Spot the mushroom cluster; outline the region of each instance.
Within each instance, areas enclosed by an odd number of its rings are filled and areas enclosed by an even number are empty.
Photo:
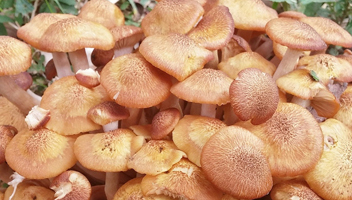
[[[115,200],[135,199],[156,200],[186,199],[191,200],[279,199],[309,199],[352,200],[352,85],[352,52],[346,49],[344,55],[334,56],[325,53],[328,45],[339,45],[345,48],[352,48],[352,36],[337,24],[325,18],[308,16],[294,11],[279,13],[258,0],[162,0],[142,19],[140,28],[124,25],[122,10],[107,0],[90,0],[82,8],[78,16],[62,14],[40,13],[17,31],[18,39],[0,35],[0,180],[11,186],[0,190],[0,200],[16,199]],[[31,47],[51,53],[57,76],[41,97],[36,97],[20,85],[24,76],[13,76],[27,70],[31,63]],[[94,48],[90,64],[84,48]]]

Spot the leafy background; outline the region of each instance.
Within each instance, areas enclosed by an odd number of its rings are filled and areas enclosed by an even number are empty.
[[[0,0],[0,35],[9,35],[16,36],[16,29],[28,22],[32,18],[39,13],[47,12],[51,13],[55,12],[60,13],[68,13],[76,15],[78,14],[78,10],[85,4],[87,0]],[[352,34],[352,3],[348,0],[271,0],[273,1],[263,0],[267,5],[272,7],[279,12],[290,10],[300,11],[308,16],[321,16],[329,18],[336,22]],[[155,5],[155,0],[119,0],[116,4],[123,12],[125,16],[126,25],[140,26],[140,22],[144,15],[151,11]],[[45,78],[44,57],[34,48],[32,56],[33,58],[32,65],[28,71],[33,76],[33,83],[31,90],[40,95],[41,95],[50,82]],[[338,46],[330,46],[329,53],[333,55],[337,55],[342,53],[343,49]]]

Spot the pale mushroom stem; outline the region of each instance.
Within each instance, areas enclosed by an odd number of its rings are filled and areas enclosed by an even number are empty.
[[[294,96],[291,101],[291,103],[294,103],[303,107],[304,108],[308,108],[310,105],[310,100],[308,99],[303,99],[299,97],[295,96]]]
[[[74,73],[72,72],[70,64],[68,59],[66,53],[60,52],[54,52],[52,53],[53,57],[53,60],[57,73],[58,78],[61,78],[67,76],[74,75]]]
[[[115,58],[123,55],[128,54],[133,52],[133,46],[129,46],[121,48],[117,49],[114,49],[114,56]]]
[[[269,61],[272,63],[277,67],[281,61],[277,56],[275,56]]]
[[[201,116],[204,116],[214,118],[216,117],[216,111],[217,105],[215,104],[202,104],[201,109]]]
[[[13,79],[8,76],[0,76],[0,95],[4,96],[6,98],[20,109],[23,114],[27,115],[32,108],[32,107],[36,105],[37,101],[25,91],[17,85]]]
[[[142,112],[142,109],[136,108],[128,108],[130,115],[130,117],[126,119],[122,120],[121,125],[122,128],[128,128],[129,126],[138,124],[140,120]]]
[[[11,181],[11,176],[14,172],[9,166],[6,162],[2,163],[0,165],[0,180],[2,180],[2,181],[7,183]]]
[[[294,70],[297,63],[300,57],[303,53],[302,51],[292,49],[288,48],[285,54],[275,72],[273,76],[273,78],[275,81],[280,77],[289,73]]]
[[[103,125],[103,130],[104,132],[108,132],[119,128],[119,120],[117,121],[111,122],[107,124]]]
[[[112,200],[115,194],[120,187],[126,182],[131,179],[127,175],[122,172],[106,172],[105,186],[104,189],[107,199],[108,200]]]
[[[85,49],[81,49],[71,52],[68,53],[69,55],[70,60],[72,65],[73,71],[76,72],[81,69],[82,70],[88,69],[89,68],[89,64],[87,56]]]
[[[35,102],[36,105],[39,105],[40,101],[41,101],[42,97],[34,93],[32,90],[28,89],[25,91],[32,97]]]
[[[255,52],[259,54],[266,59],[268,59],[272,54],[273,44],[272,40],[268,39],[265,39],[267,40],[263,43],[257,48],[256,48]]]
[[[231,104],[227,104],[223,107],[224,113],[224,115],[223,116],[225,124],[229,126],[229,125],[233,125],[234,124],[238,121],[239,121],[239,119],[235,113],[234,112],[232,106],[231,108]]]
[[[180,99],[174,95],[172,93],[165,101],[161,102],[160,107],[160,111],[170,108],[175,108],[179,110],[181,114],[182,115],[183,115],[183,111],[180,104]]]

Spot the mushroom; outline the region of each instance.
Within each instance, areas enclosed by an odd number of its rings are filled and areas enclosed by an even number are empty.
[[[100,76],[98,72],[90,68],[82,70],[80,69],[78,70],[75,75],[76,78],[80,84],[88,88],[92,88],[98,86],[100,83]]]
[[[220,61],[223,62],[227,61],[228,59],[240,53],[245,52],[252,52],[251,48],[247,41],[242,38],[242,37],[235,35],[233,35],[231,39],[227,44],[225,47],[221,48],[221,54]]]
[[[332,117],[340,121],[350,128],[352,128],[352,120],[351,116],[352,110],[351,104],[352,106],[352,86],[350,83],[345,90],[341,95],[339,99],[341,107],[340,108],[336,114]]]
[[[8,144],[11,140],[17,133],[18,131],[15,127],[8,125],[0,125],[0,164],[4,163],[6,161],[5,158],[5,150]]]
[[[181,117],[180,111],[176,108],[169,108],[159,112],[153,117],[151,127],[151,139],[162,139],[166,137],[167,135],[173,131],[175,127],[178,123]]]
[[[297,199],[318,200],[323,200],[322,198],[317,195],[314,191],[312,191],[306,182],[302,180],[289,180],[274,185],[271,191],[270,192],[270,196],[272,200],[278,200]]]
[[[54,199],[54,192],[48,188],[41,186],[35,185],[28,182],[24,182],[19,184],[16,190],[16,193],[13,193],[15,190],[13,186],[8,187],[5,192],[4,197],[4,199],[9,200],[7,199],[18,200],[22,200],[45,199]]]

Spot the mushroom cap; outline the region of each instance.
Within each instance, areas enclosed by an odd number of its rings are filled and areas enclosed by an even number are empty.
[[[339,99],[341,107],[333,118],[334,118],[340,121],[350,128],[352,129],[352,86],[350,83],[345,90],[341,95]]]
[[[4,163],[6,161],[5,158],[5,150],[8,144],[17,133],[18,131],[15,127],[8,125],[0,125],[0,164]]]
[[[89,109],[87,114],[88,118],[92,120],[94,122],[101,125],[105,125],[112,122],[120,120],[127,119],[130,115],[129,110],[123,106],[119,105],[113,101],[105,101],[101,103],[96,105]]]
[[[17,107],[6,98],[7,97],[0,96],[0,125],[10,125],[14,127],[19,131],[21,131],[25,129],[28,129],[27,125],[25,121],[25,117],[19,109],[18,107]]]
[[[73,144],[75,140],[74,138],[63,136],[47,129],[40,129],[35,131],[22,131],[15,135],[15,137],[11,140],[6,149],[5,156],[6,160],[10,167],[23,176],[29,179],[42,179],[54,177],[73,166],[77,160],[73,152]]]
[[[276,70],[276,66],[272,63],[259,54],[255,52],[242,52],[218,64],[218,69],[219,69],[227,74],[230,78],[235,79],[236,79],[239,72],[247,68],[256,68],[272,76]]]
[[[283,17],[295,19],[299,19],[304,17],[308,17],[305,14],[297,11],[289,10],[290,11],[285,11],[278,14],[278,17]]]
[[[277,86],[274,80],[269,74],[265,73],[258,69],[254,68],[248,68],[239,72],[238,76],[232,83],[229,90],[230,98],[231,105],[236,115],[243,121],[251,120],[251,123],[256,125],[263,123],[272,117],[276,110],[279,102],[279,91]]]
[[[222,196],[222,192],[215,188],[207,179],[204,174],[203,170],[191,162],[184,158],[178,162],[172,166],[172,167],[169,171],[159,174],[155,176],[149,175],[144,176],[141,183],[142,193],[147,196],[155,194],[162,194],[173,197],[179,199],[191,199],[214,200],[220,200]]]
[[[111,98],[113,99],[119,104],[123,106],[135,108],[145,108],[154,106],[162,102],[170,95],[171,79],[169,75],[156,68],[144,59],[142,55],[136,53],[120,56],[109,62],[103,69],[101,73],[101,83]]]
[[[198,70],[202,69],[206,63],[213,59],[213,53],[210,51],[202,47],[186,35],[172,33],[167,35],[156,35],[150,36],[143,40],[139,48],[140,53],[145,57],[145,59],[156,67],[176,78],[177,80],[181,81],[188,77],[192,74]]]
[[[99,67],[104,67],[107,63],[113,59],[114,55],[114,50],[112,49],[108,50],[104,50],[94,49],[91,55],[91,60],[94,66]]]
[[[198,43],[205,48],[211,50],[216,50],[221,48],[225,46],[230,40],[234,33],[234,28],[235,28],[233,19],[230,13],[228,8],[224,6],[216,6],[206,13],[194,29],[191,30],[187,35]]]
[[[309,25],[315,29],[316,31],[327,44],[337,45],[342,46],[346,48],[351,48],[352,46],[352,38],[351,34],[335,22],[330,19],[322,17],[303,17],[305,18],[300,18],[299,20]]]
[[[18,184],[16,191],[12,199],[13,200],[26,200],[41,199],[45,200],[54,199],[54,191],[50,190],[50,189],[45,187],[32,184],[28,182],[24,182]],[[4,196],[4,200],[9,198],[12,194],[14,190],[15,189],[11,186],[6,189]]]
[[[248,122],[239,122],[235,124],[243,127],[247,129],[259,138],[264,142],[264,153],[268,159],[270,166],[272,175],[276,177],[291,177],[301,175],[307,172],[315,166],[321,157],[323,149],[323,135],[318,123],[308,110],[298,105],[291,103],[279,103],[276,111],[270,119],[264,123],[255,126]]]
[[[19,28],[17,32],[17,36],[24,41],[32,46],[37,49],[40,49],[39,43],[40,39],[43,35],[50,25],[60,20],[69,18],[73,18],[77,17],[75,15],[58,13],[39,13],[33,17],[29,23],[27,23]]]
[[[179,121],[181,117],[181,115],[180,111],[176,108],[169,108],[159,112],[153,117],[152,121],[151,138],[154,139],[162,139],[168,135],[175,127]]]
[[[9,36],[0,36],[0,76],[9,75],[15,75],[27,70],[31,65],[32,56],[31,51],[31,49],[28,44],[25,43],[19,40]]]
[[[80,84],[74,76],[67,76],[56,81],[45,90],[40,103],[40,107],[50,111],[51,118],[45,126],[45,127],[63,135],[73,135],[82,132],[97,130],[102,127],[89,119],[88,120],[87,113],[90,108],[104,101],[110,100],[107,95],[103,87],[100,85],[91,89],[85,87]]]
[[[55,191],[55,195],[54,195],[57,199],[68,200],[89,200],[91,195],[91,185],[88,179],[81,173],[77,171],[71,170],[67,170],[59,175],[53,178],[53,179],[50,184],[50,188]]]
[[[76,72],[75,77],[81,85],[82,85],[88,88],[92,88],[98,86],[100,83],[100,77],[99,73],[95,70],[91,69],[93,68],[89,68],[87,69],[83,69],[85,70],[80,69]]]
[[[221,128],[217,133],[211,136],[204,146],[201,155],[201,165],[204,172],[209,181],[213,183],[218,188],[225,193],[232,195],[232,197],[250,199],[259,198],[267,194],[272,189],[273,182],[268,161],[262,151],[263,151],[264,143],[249,131],[241,127],[233,125]]]
[[[79,136],[74,144],[74,152],[78,160],[85,168],[96,171],[111,172],[127,171],[128,169],[127,164],[128,160],[132,155],[132,146],[133,138],[137,136],[129,129],[118,129],[104,133],[88,134]]]
[[[320,197],[310,189],[308,185],[305,181],[301,180],[290,180],[282,182],[275,184],[270,192],[270,196],[272,200],[278,200],[297,199],[322,200],[322,198]]]
[[[123,26],[125,22],[125,19],[123,14],[121,10],[114,4],[109,1],[105,0],[91,0],[87,2],[86,2],[82,8],[80,10],[78,17],[95,22],[101,24],[107,28],[110,29],[117,26]]]
[[[186,115],[180,119],[172,133],[172,137],[175,144],[178,148],[187,154],[187,158],[192,162],[201,168],[200,158],[201,152],[203,147],[210,137],[214,134],[221,128],[227,125],[219,119],[202,116],[194,115]]]
[[[327,48],[327,46],[320,36],[312,27],[307,24],[297,20],[289,18],[276,18],[278,19],[273,19],[268,22],[265,29],[267,34],[273,41],[278,43],[291,49],[306,51],[316,51],[323,50]]]
[[[145,37],[142,29],[138,27],[133,26],[129,26],[125,25],[126,26],[118,26],[110,29],[116,43],[114,48],[119,49],[125,47],[133,46],[140,41]]]
[[[87,20],[80,18],[76,17],[72,18],[63,19],[50,25],[45,32],[41,38],[39,42],[39,47],[42,51],[53,52],[72,52],[80,49],[89,48],[96,48],[104,50],[108,50],[114,47],[115,43],[113,37],[111,33],[107,28],[100,24]]]
[[[229,78],[223,71],[207,68],[199,70],[184,80],[173,85],[170,90],[172,94],[173,94],[179,98],[190,102],[206,104],[213,104],[222,105],[226,104],[230,102],[229,92],[229,88],[233,80],[234,79]]]
[[[204,10],[201,5],[196,1],[180,0],[176,1],[172,0],[163,0],[156,5],[151,12],[148,13],[143,19],[141,23],[141,27],[145,35],[149,36],[157,34],[165,34],[174,33],[185,34],[191,30],[199,20],[204,13]]]
[[[175,144],[171,141],[167,140],[151,140],[142,146],[140,150],[135,153],[129,160],[127,164],[128,168],[132,168],[137,172],[142,174],[155,175],[168,171],[174,164],[178,162],[184,157],[186,157],[186,154],[177,148]]]
[[[232,16],[234,20],[235,25],[237,29],[261,31],[265,31],[265,26],[267,22],[278,17],[277,11],[265,5],[262,1],[258,0],[245,0],[247,1],[239,0],[219,0],[218,5],[223,5],[228,7]]]
[[[324,135],[324,151],[319,161],[314,168],[304,175],[304,178],[307,182],[310,188],[317,194],[324,199],[334,199],[339,200],[352,198],[352,194],[350,192],[352,188],[350,177],[352,177],[352,169],[351,167],[352,163],[351,158],[352,154],[351,148],[352,134],[351,130],[341,122],[335,119],[328,119],[320,124],[320,126]]]
[[[14,75],[10,75],[10,77],[14,79],[15,83],[19,86],[24,90],[28,90],[31,86],[33,82],[32,76],[31,76],[29,72],[25,71],[24,72],[20,72],[19,74]]]

